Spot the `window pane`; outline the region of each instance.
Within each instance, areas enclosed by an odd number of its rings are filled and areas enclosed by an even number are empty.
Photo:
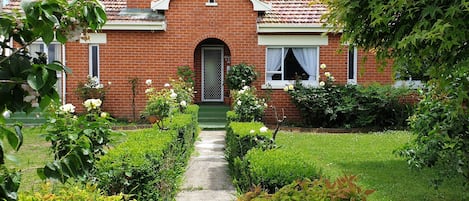
[[[98,46],[91,46],[91,71],[90,73],[92,77],[97,77],[99,76],[98,72],[99,58]]]
[[[267,50],[266,67],[266,71],[282,71],[282,48],[268,48]],[[282,79],[281,74],[266,74],[267,80],[280,80]],[[274,75],[275,77],[275,78],[273,77]]]
[[[354,66],[355,62],[354,60],[355,56],[354,53],[354,49],[352,48],[349,49],[348,62],[348,79],[355,79],[354,77],[355,73],[354,70],[355,72]]]

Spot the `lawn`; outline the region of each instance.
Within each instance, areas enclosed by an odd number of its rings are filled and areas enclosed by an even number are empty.
[[[427,170],[419,171],[409,169],[405,160],[393,154],[392,152],[414,138],[407,132],[398,131],[400,132],[391,132],[367,134],[311,134],[289,133],[280,133],[277,138],[277,143],[284,149],[298,149],[310,153],[311,159],[315,161],[318,166],[327,177],[334,178],[346,174],[353,174],[359,176],[359,183],[368,189],[376,189],[375,193],[371,195],[369,200],[403,201],[426,200],[467,200],[469,197],[469,192],[463,188],[461,184],[462,180],[453,179],[446,182],[437,190],[433,189],[430,180],[437,174],[436,170]]]
[[[46,131],[38,127],[28,127],[22,129],[24,137],[24,142],[22,146],[18,152],[15,152],[10,149],[9,145],[5,145],[8,151],[7,152],[17,158],[17,162],[6,161],[7,167],[11,168],[15,168],[21,170],[22,176],[22,181],[20,187],[20,191],[33,191],[38,188],[41,183],[41,180],[36,173],[36,169],[44,166],[48,162],[53,161],[53,156],[49,148],[51,144],[45,140],[45,139],[40,135]],[[112,138],[113,139],[112,144],[117,144],[125,140],[125,135],[117,135]],[[125,133],[130,133],[133,131],[128,131]]]

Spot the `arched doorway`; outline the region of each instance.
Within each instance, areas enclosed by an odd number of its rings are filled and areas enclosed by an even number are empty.
[[[198,80],[195,87],[200,93],[196,94],[196,102],[225,102],[225,98],[230,93],[224,83],[225,75],[231,63],[231,55],[228,45],[221,40],[214,38],[207,38],[198,44],[194,52],[194,64],[196,75],[196,80]]]

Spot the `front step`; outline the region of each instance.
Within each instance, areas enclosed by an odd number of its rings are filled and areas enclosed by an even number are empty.
[[[208,104],[202,103],[203,104],[199,104],[199,112],[198,114],[199,118],[198,123],[199,121],[199,126],[204,130],[224,130],[226,123],[226,113],[230,108],[229,106],[221,104],[216,104],[212,103]]]

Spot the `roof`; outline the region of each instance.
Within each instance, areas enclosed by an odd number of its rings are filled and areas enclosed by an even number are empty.
[[[321,16],[327,12],[327,7],[322,4],[316,4],[308,5],[312,0],[273,0],[269,2],[272,4],[272,8],[270,11],[266,11],[264,16],[257,23],[297,24],[322,24]]]
[[[322,24],[321,17],[327,10],[326,5],[318,4],[308,5],[312,0],[251,0],[254,6],[263,7],[257,11],[265,13],[258,19],[258,25],[271,27],[274,26],[281,26],[289,28],[291,25],[298,27],[313,26],[317,27]],[[121,30],[129,28],[134,24],[137,26],[153,26],[157,25],[156,30],[164,30],[166,25],[165,16],[156,10],[152,10],[151,5],[148,5],[148,9],[143,9],[127,8],[127,0],[101,0],[101,1],[105,7],[108,19],[108,24],[125,24],[125,27],[120,27]],[[20,7],[20,0],[11,0],[9,4],[4,7],[4,10],[8,11]],[[161,2],[166,3],[170,0],[154,0],[155,3]],[[142,29],[147,29],[143,27]]]

